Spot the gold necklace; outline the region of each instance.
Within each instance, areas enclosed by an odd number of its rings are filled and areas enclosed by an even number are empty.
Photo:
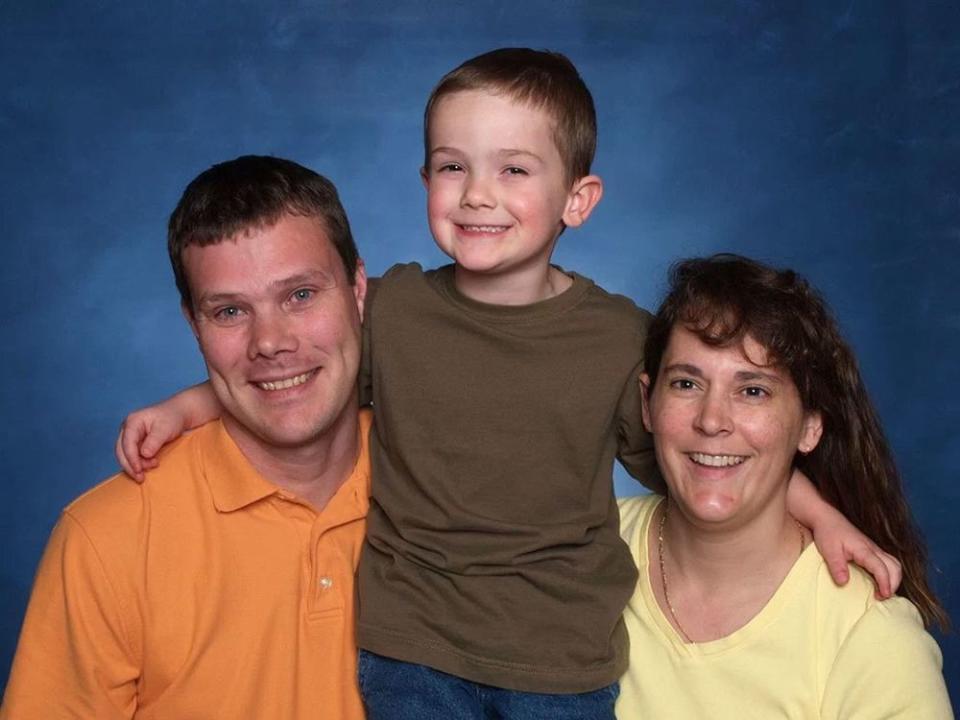
[[[669,509],[669,498],[666,497],[658,528],[658,559],[664,597],[670,616],[683,639],[687,643],[693,642],[681,624],[670,599],[664,559],[664,529]],[[800,541],[800,554],[804,549],[805,538],[803,527],[797,519],[793,518],[799,533]]]

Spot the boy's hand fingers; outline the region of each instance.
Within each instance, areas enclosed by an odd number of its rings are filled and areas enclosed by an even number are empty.
[[[824,559],[827,565],[831,577],[838,586],[842,586],[846,584],[849,578],[848,560],[845,555],[839,554],[828,556],[824,553]]]
[[[142,469],[140,465],[138,453],[131,455],[127,454],[127,443],[125,439],[128,434],[125,422],[121,427],[120,432],[115,445],[115,455],[117,460],[124,472],[137,481],[142,483]]]
[[[140,445],[139,450],[139,455],[145,460],[153,460],[155,465],[155,457],[157,453],[163,446],[165,440],[155,432],[150,432]]]
[[[852,555],[852,559],[872,575],[876,586],[876,596],[879,600],[891,597],[899,587],[902,576],[902,569],[898,560],[875,545],[869,544],[858,548]]]

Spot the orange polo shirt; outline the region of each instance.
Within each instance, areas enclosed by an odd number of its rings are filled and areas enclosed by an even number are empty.
[[[219,422],[210,423],[172,445],[142,486],[119,474],[91,490],[67,507],[54,530],[38,571],[0,715],[0,720],[153,718],[363,719],[356,677],[353,587],[369,503],[369,466],[367,438],[371,417],[368,411],[360,415],[361,453],[354,471],[321,513],[265,480],[252,468]]]

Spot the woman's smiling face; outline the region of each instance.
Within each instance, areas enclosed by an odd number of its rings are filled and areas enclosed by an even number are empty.
[[[804,411],[796,385],[785,370],[769,363],[767,350],[748,335],[741,342],[719,347],[707,345],[693,332],[681,326],[674,326],[655,381],[644,375],[644,422],[654,436],[657,458],[672,497],[691,521],[714,526],[741,527],[778,502],[785,502],[785,493],[796,451],[808,452],[816,446],[821,430],[819,413]]]

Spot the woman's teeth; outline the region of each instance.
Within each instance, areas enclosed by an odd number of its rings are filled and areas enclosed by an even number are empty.
[[[712,467],[726,467],[738,465],[746,460],[746,456],[732,455],[712,455],[701,453],[691,453],[690,457],[696,464]]]

